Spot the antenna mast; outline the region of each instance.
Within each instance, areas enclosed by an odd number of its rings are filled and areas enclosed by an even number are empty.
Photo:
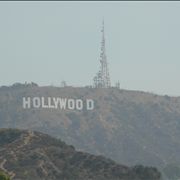
[[[100,69],[96,76],[94,78],[94,87],[99,88],[99,87],[104,88],[112,87],[111,86],[110,77],[109,72],[107,60],[106,54],[105,43],[105,38],[104,23],[104,19],[102,25],[102,31],[101,29],[102,35],[101,49],[100,58]]]

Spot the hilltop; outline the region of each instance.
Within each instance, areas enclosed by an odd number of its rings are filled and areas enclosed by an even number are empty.
[[[145,180],[160,180],[160,174],[156,168],[150,167],[139,166],[129,167],[122,165],[118,165],[113,161],[109,159],[105,158],[101,156],[96,156],[86,153],[76,151],[73,146],[69,146],[65,143],[59,139],[52,138],[48,135],[41,133],[28,130],[6,129],[0,129],[0,170],[3,170],[5,173],[10,175],[13,180],[62,180],[107,180]]]

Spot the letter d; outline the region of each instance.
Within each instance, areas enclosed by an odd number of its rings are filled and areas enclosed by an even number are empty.
[[[86,103],[87,110],[93,110],[94,108],[94,101],[92,99],[88,99],[87,98]]]

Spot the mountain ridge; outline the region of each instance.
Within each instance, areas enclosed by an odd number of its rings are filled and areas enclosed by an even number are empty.
[[[115,162],[102,156],[95,156],[87,153],[79,152],[75,151],[74,147],[67,145],[59,139],[53,138],[46,134],[29,130],[7,129],[0,129],[0,170],[2,170],[10,176],[12,180],[50,180],[61,180],[59,179],[68,180],[110,180],[133,180],[161,180],[161,175],[156,168],[140,166],[130,167],[125,166],[116,164]]]
[[[14,84],[13,86],[0,88],[0,127],[4,127],[37,130],[51,135],[55,137],[59,137],[68,144],[74,145],[76,149],[85,151],[92,154],[105,156],[125,165],[132,165],[141,164],[149,166],[153,166],[163,168],[172,163],[180,165],[180,158],[179,154],[180,150],[180,97],[161,96],[140,91],[130,91],[113,88],[94,88],[82,87],[78,88],[70,87],[54,87],[50,86],[44,87],[39,87],[35,85]],[[90,98],[94,100],[95,104],[95,109],[91,111],[84,109],[82,111],[45,109],[22,109],[22,97],[60,97],[79,98],[83,99]]]

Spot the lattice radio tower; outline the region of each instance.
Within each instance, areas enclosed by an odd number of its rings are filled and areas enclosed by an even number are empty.
[[[104,19],[102,25],[102,31],[101,29],[102,35],[101,49],[100,58],[100,69],[99,71],[96,75],[93,80],[94,80],[94,87],[97,88],[106,88],[111,87],[110,77],[108,67],[107,59],[106,54],[105,44],[105,40],[104,23]]]

